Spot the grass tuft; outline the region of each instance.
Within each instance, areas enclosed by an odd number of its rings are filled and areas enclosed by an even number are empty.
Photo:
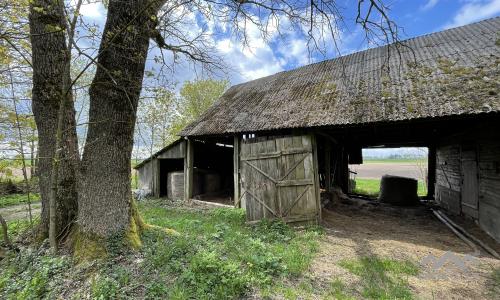
[[[360,292],[363,297],[371,299],[414,299],[412,292],[408,290],[408,276],[415,276],[419,273],[416,265],[409,261],[398,261],[387,258],[379,258],[365,257],[360,259],[344,260],[340,262],[340,266],[361,277],[365,285]]]

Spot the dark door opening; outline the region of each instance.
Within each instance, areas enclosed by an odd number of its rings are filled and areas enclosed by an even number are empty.
[[[160,188],[160,197],[166,197],[167,195],[167,181],[168,173],[176,171],[183,171],[184,169],[184,160],[183,158],[181,159],[159,159],[159,172],[160,176],[159,180]]]

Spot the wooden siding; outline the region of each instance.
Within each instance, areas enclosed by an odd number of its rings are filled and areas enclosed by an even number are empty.
[[[454,214],[468,214],[478,219],[480,227],[482,228],[498,241],[500,241],[500,119],[489,123],[483,124],[449,138],[441,139],[436,148],[436,200],[445,209]],[[469,159],[472,153],[477,156],[477,162],[478,174],[477,179],[479,199],[478,208],[475,212],[464,210],[463,202],[462,180],[464,173],[460,165],[461,160]]]
[[[166,150],[160,154],[159,153],[158,158],[163,159],[174,159],[185,158],[186,156],[186,141],[184,140],[178,144]]]
[[[139,189],[151,189],[152,193],[154,197],[160,197],[160,171],[159,166],[158,159],[181,159],[185,158],[186,154],[186,142],[187,141],[183,140],[168,148],[163,150],[161,153],[157,153],[155,157],[151,158],[147,161],[142,163],[137,169],[139,173]]]

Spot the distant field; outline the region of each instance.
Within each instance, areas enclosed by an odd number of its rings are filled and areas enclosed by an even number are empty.
[[[359,194],[363,194],[367,195],[378,196],[380,192],[380,181],[382,180],[366,179],[355,179],[356,183],[356,187],[354,191],[352,192]],[[419,196],[424,196],[428,193],[424,192],[424,187],[423,182],[418,181],[418,186],[418,192],[417,192]]]
[[[418,160],[408,159],[393,159],[373,158],[364,158],[363,161],[363,163],[371,164],[374,163],[383,163],[388,164],[386,163],[399,164],[407,164],[412,162],[416,162]],[[427,163],[427,161],[426,159],[421,162]]]

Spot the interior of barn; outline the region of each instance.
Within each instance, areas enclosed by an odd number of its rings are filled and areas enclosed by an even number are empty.
[[[233,179],[233,151],[232,138],[206,138],[202,140],[196,139],[193,142],[193,172],[192,199],[229,205],[233,204],[233,192],[234,188]],[[169,159],[160,159],[160,196],[174,200],[179,199],[184,199],[184,159],[177,162],[173,162]]]

